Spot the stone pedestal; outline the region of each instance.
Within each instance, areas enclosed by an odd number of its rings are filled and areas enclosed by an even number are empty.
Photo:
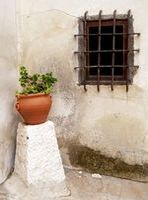
[[[25,125],[19,122],[17,133],[17,142],[16,149],[15,166],[14,173],[18,175],[27,185],[40,187],[44,187],[51,188],[52,192],[56,192],[56,189],[63,193],[66,192],[65,177],[64,171],[59,151],[53,123],[54,122],[48,121],[38,125]]]

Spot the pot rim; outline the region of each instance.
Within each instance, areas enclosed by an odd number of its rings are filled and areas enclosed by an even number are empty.
[[[52,97],[51,94],[40,93],[36,93],[34,94],[17,94],[16,97],[19,98],[24,98],[33,97],[44,96],[48,96]]]

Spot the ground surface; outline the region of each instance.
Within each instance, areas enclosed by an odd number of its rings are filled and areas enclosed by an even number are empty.
[[[0,186],[0,200],[148,200],[148,183],[143,183],[126,180],[107,176],[97,177],[92,177],[92,175],[81,171],[76,170],[66,169],[66,182],[69,189],[69,196],[65,197],[52,197],[52,191],[50,191],[46,188],[38,189],[27,188],[24,184],[18,177],[14,176],[10,177],[5,183]]]

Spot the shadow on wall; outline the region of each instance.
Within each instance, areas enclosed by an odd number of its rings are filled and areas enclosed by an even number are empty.
[[[17,117],[14,105],[15,98],[15,94],[17,83],[17,72],[16,68],[13,67],[15,66],[11,66],[6,62],[1,62],[4,60],[0,59],[1,72],[0,87],[1,92],[0,105],[0,183],[4,182],[8,176],[11,171],[13,170],[14,160],[15,149],[16,131],[17,126],[18,122],[18,117]]]

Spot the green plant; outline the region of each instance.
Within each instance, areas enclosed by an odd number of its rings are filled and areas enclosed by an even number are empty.
[[[20,76],[19,81],[22,88],[22,90],[21,91],[17,91],[17,94],[31,94],[42,93],[49,94],[52,90],[53,86],[57,80],[53,75],[52,72],[43,74],[38,73],[32,74],[34,75],[29,75],[27,70],[26,67],[22,66],[20,66],[19,72]]]

